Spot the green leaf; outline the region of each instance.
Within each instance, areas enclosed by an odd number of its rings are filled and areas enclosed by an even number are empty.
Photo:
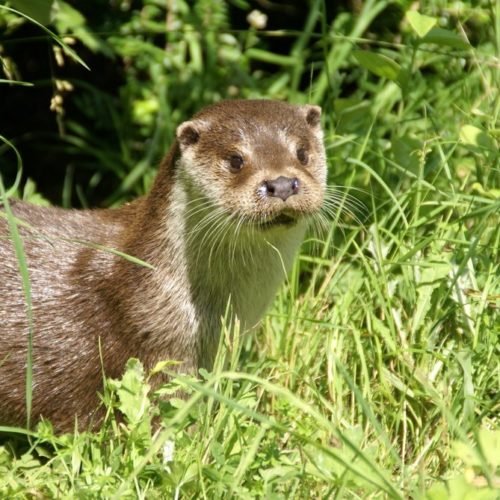
[[[55,14],[55,20],[57,25],[60,32],[66,32],[71,33],[86,25],[85,17],[76,9],[64,1],[59,1],[57,7]]]
[[[422,151],[423,146],[422,142],[408,135],[404,135],[399,137],[396,136],[392,141],[392,148],[391,148],[395,161],[405,169],[417,175],[420,162],[419,156],[419,152]]]
[[[420,43],[431,43],[443,46],[447,46],[459,49],[467,49],[471,46],[460,36],[456,33],[442,28],[433,28],[427,35],[420,40]]]
[[[127,363],[126,370],[121,381],[117,382],[117,394],[119,398],[119,409],[126,417],[128,422],[132,424],[137,424],[143,419],[150,405],[148,395],[150,387],[144,380],[144,372],[143,367],[139,360],[132,358]]]
[[[500,189],[485,189],[483,185],[481,183],[477,182],[473,182],[471,186],[471,192],[475,193],[479,193],[482,196],[495,200],[500,199]]]
[[[496,149],[494,141],[488,134],[479,128],[472,125],[465,125],[461,127],[459,134],[460,141],[465,144],[494,151]]]
[[[468,467],[479,467],[481,464],[480,458],[478,454],[476,449],[471,446],[470,445],[460,441],[453,441],[451,451],[452,455],[458,458]]]
[[[432,304],[432,295],[435,289],[439,287],[450,272],[451,266],[449,262],[443,261],[434,261],[429,266],[423,268],[420,274],[420,279],[418,280],[417,297],[417,301],[413,317],[412,330],[415,331],[422,325]]]
[[[479,432],[479,440],[483,454],[489,466],[491,466],[492,470],[496,470],[500,465],[500,430],[481,429]]]
[[[77,38],[87,47],[94,52],[100,52],[110,57],[114,56],[112,52],[104,41],[94,34],[87,24],[86,18],[75,8],[66,2],[58,0],[53,14],[55,27],[60,34],[68,34]]]
[[[360,65],[376,75],[393,81],[397,80],[401,68],[395,61],[384,55],[364,50],[357,50],[352,53]]]
[[[425,494],[425,500],[448,500],[448,491],[444,483],[438,482],[431,486]]]
[[[31,203],[41,206],[50,206],[50,202],[41,195],[37,190],[35,182],[32,179],[28,178],[27,179],[23,189],[22,195],[22,199]]]
[[[437,22],[436,18],[424,15],[421,14],[415,11],[409,11],[406,13],[406,17],[410,25],[419,37],[422,38],[434,27]]]
[[[451,500],[498,500],[497,493],[490,488],[482,488],[468,482],[463,474],[451,479],[448,482],[448,487],[449,493],[447,499]]]
[[[165,361],[161,361],[156,364],[153,368],[150,373],[150,376],[155,375],[159,373],[163,373],[166,370],[172,367],[178,366],[179,365],[183,363],[177,361],[171,360],[167,360]]]
[[[10,4],[16,9],[21,12],[34,19],[39,23],[43,25],[49,24],[51,20],[51,13],[54,0],[10,0]]]

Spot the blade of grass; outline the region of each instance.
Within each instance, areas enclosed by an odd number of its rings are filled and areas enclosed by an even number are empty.
[[[0,174],[0,199],[4,207],[9,228],[9,233],[13,243],[18,264],[21,276],[26,308],[26,314],[28,322],[27,356],[26,363],[26,388],[25,392],[27,420],[26,425],[29,430],[31,423],[32,400],[33,384],[33,346],[34,326],[32,304],[31,286],[27,261],[22,239],[21,237],[4,188],[2,176]]]
[[[60,37],[40,23],[31,17],[20,11],[6,6],[4,5],[0,5],[0,9],[6,10],[22,17],[26,19],[40,28],[44,31],[71,57],[77,62],[90,71],[90,69],[87,65],[78,55],[74,50],[65,43],[64,43]]]

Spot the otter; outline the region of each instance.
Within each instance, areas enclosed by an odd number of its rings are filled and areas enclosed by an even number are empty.
[[[129,357],[137,357],[148,370],[161,360],[177,360],[179,372],[194,373],[201,367],[210,368],[215,356],[224,315],[229,309],[245,331],[257,325],[286,276],[308,226],[321,209],[326,189],[326,165],[319,106],[296,105],[270,100],[230,100],[212,104],[178,127],[175,139],[148,194],[120,208],[82,210],[35,206],[21,201],[9,200],[23,243],[29,274],[32,300],[33,352],[32,419],[48,418],[59,431],[72,431],[76,418],[80,429],[93,424],[104,374],[119,378]],[[21,278],[4,208],[0,207],[0,425],[20,425],[26,421],[25,378],[29,325]]]

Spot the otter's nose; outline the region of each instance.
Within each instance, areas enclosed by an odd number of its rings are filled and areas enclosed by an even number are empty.
[[[267,196],[280,198],[284,201],[291,196],[299,192],[299,180],[296,178],[290,178],[281,176],[273,180],[265,181],[264,180],[263,185],[264,189]]]

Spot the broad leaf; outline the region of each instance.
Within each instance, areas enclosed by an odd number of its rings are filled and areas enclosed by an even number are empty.
[[[401,68],[395,61],[384,55],[364,50],[353,51],[354,56],[361,66],[362,66],[378,76],[386,78],[393,81],[397,80]]]
[[[496,148],[494,141],[488,134],[479,128],[472,125],[465,125],[461,127],[459,135],[461,142],[465,144],[494,151]]]
[[[471,46],[460,36],[458,34],[446,29],[440,28],[434,28],[428,32],[427,35],[420,40],[420,43],[432,43],[437,45],[453,47],[459,49],[467,49]]]
[[[437,22],[436,18],[424,15],[421,14],[415,11],[408,11],[406,14],[406,18],[413,29],[420,38],[422,38],[434,27]]]

